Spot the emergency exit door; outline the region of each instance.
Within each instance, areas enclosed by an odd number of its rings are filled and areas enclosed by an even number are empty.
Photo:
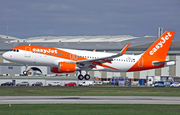
[[[138,67],[143,67],[143,58],[141,57],[138,62]]]
[[[30,57],[31,49],[30,47],[25,47],[25,57]]]

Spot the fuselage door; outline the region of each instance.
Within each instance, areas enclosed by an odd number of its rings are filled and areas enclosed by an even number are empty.
[[[138,67],[143,67],[143,58],[141,57],[138,62]]]
[[[25,47],[25,57],[30,57],[31,49],[31,47]]]

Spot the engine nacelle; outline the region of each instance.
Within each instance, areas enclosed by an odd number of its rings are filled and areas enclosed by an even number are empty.
[[[59,62],[58,65],[58,67],[51,67],[51,72],[56,73],[70,73],[75,72],[76,66],[76,64],[74,63],[63,62]]]

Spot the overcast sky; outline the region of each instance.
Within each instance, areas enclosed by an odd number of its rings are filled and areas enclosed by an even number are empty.
[[[8,24],[8,30],[10,36],[21,38],[26,38],[40,36],[78,36],[85,35],[89,36],[96,35],[130,35],[140,37],[147,35],[157,36],[157,28],[162,26],[164,30],[171,30],[176,31],[175,35],[175,39],[180,39],[180,0],[0,0],[0,34],[6,35],[7,31],[7,22]]]

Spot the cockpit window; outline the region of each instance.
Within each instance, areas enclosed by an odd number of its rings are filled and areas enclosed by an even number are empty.
[[[17,49],[12,49],[9,51],[18,52],[20,51]]]

